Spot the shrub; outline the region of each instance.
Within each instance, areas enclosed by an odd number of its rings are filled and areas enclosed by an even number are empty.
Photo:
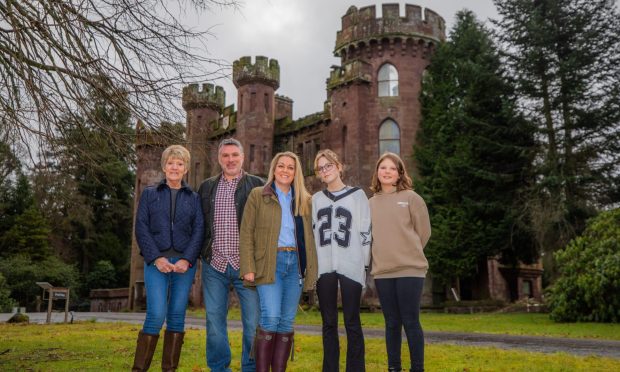
[[[0,273],[0,312],[10,312],[13,306],[15,306],[15,302],[10,296],[10,289],[7,284],[5,277]]]
[[[116,271],[113,265],[110,261],[106,260],[98,261],[92,271],[86,275],[86,283],[88,290],[94,289],[105,288],[113,288],[116,282]]]
[[[549,306],[551,310],[550,317],[556,321],[574,322],[579,321],[608,322],[620,322],[620,255],[620,208],[610,211],[602,212],[596,217],[589,221],[583,235],[572,240],[565,249],[557,252],[555,256],[559,270],[559,277],[550,290]]]
[[[74,265],[69,265],[63,262],[55,256],[51,256],[37,262],[33,261],[30,257],[23,255],[18,255],[0,260],[0,272],[6,279],[8,288],[11,290],[11,297],[16,300],[22,306],[33,307],[37,295],[41,295],[42,291],[35,283],[39,281],[50,282],[53,286],[62,287],[69,287],[75,290],[77,288],[79,275],[77,270]]]

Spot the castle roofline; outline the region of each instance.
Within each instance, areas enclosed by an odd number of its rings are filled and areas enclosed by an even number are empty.
[[[278,61],[275,59],[270,59],[264,56],[256,56],[253,64],[251,56],[245,56],[233,62],[233,84],[238,88],[244,85],[254,83],[261,83],[273,87],[275,91],[278,89],[280,80],[280,69]]]
[[[347,12],[342,18],[342,29],[337,34],[334,52],[336,56],[340,55],[341,51],[351,45],[356,45],[360,43],[368,43],[374,40],[396,38],[409,39],[407,38],[422,39],[433,42],[440,42],[445,40],[445,20],[435,12],[427,8],[425,9],[417,5],[405,4],[405,16],[401,17],[399,11],[399,4],[382,4],[382,18],[377,18],[375,5],[360,8],[359,11],[355,6],[351,6]]]

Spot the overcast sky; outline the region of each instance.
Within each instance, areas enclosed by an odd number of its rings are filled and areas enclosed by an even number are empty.
[[[293,117],[298,118],[322,110],[323,104],[326,98],[325,81],[333,64],[339,64],[339,60],[333,56],[336,34],[341,27],[341,18],[350,6],[354,5],[359,8],[370,5],[377,5],[377,15],[381,15],[380,2],[364,0],[242,0],[239,10],[228,9],[226,10],[214,9],[196,19],[189,17],[188,23],[211,27],[215,36],[207,41],[210,57],[222,59],[230,63],[242,56],[251,56],[262,55],[279,60],[281,72],[279,93],[294,100]],[[430,8],[441,15],[446,21],[447,31],[452,28],[456,12],[465,8],[472,10],[483,22],[498,15],[491,0],[416,0],[407,3]],[[216,82],[226,90],[226,105],[236,104],[237,91],[229,79]],[[405,2],[400,2],[402,16]],[[397,3],[389,0],[385,3]]]

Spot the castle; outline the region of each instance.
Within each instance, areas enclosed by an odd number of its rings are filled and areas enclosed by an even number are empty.
[[[342,18],[342,29],[337,32],[334,55],[340,58],[340,66],[333,66],[326,82],[327,97],[322,111],[296,120],[292,120],[293,100],[275,93],[280,85],[280,68],[277,60],[264,57],[243,57],[233,63],[233,81],[237,89],[237,106],[227,105],[224,88],[210,84],[186,86],[182,93],[182,104],[187,114],[185,142],[192,156],[187,181],[196,189],[204,179],[219,172],[217,160],[217,145],[222,138],[235,137],[243,144],[245,152],[244,170],[266,177],[273,154],[287,150],[299,154],[309,190],[317,191],[320,186],[313,173],[313,158],[321,148],[330,148],[340,155],[345,165],[345,183],[363,187],[368,193],[376,159],[385,151],[397,152],[405,160],[409,170],[415,175],[413,147],[420,120],[419,96],[424,72],[437,45],[445,39],[445,20],[432,10],[406,4],[404,16],[399,15],[399,4],[383,4],[381,18],[377,18],[374,5],[358,9],[352,5]],[[139,130],[137,144],[138,158],[136,184],[136,204],[143,188],[158,181],[163,175],[160,170],[159,157],[166,143],[155,134]],[[499,265],[490,259],[487,278],[474,285],[482,287],[480,296],[510,300],[512,289],[499,271]],[[143,264],[134,240],[131,263],[130,306],[134,309],[139,308],[143,295]],[[517,296],[521,296],[528,284],[531,296],[540,297],[540,268],[534,267],[517,275]],[[200,277],[198,273],[190,298],[194,305],[201,304]],[[431,303],[433,295],[432,281],[428,281],[424,302]]]

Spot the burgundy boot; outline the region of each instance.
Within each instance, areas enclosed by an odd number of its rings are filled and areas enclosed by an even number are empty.
[[[288,359],[291,354],[292,347],[294,338],[294,332],[288,333],[275,333],[275,345],[272,360],[271,362],[272,372],[284,372],[286,369]]]
[[[264,330],[259,327],[257,327],[256,335],[254,340],[254,344],[253,348],[255,357],[254,357],[256,364],[256,372],[269,372],[270,367],[274,350],[275,340],[275,333]]]

